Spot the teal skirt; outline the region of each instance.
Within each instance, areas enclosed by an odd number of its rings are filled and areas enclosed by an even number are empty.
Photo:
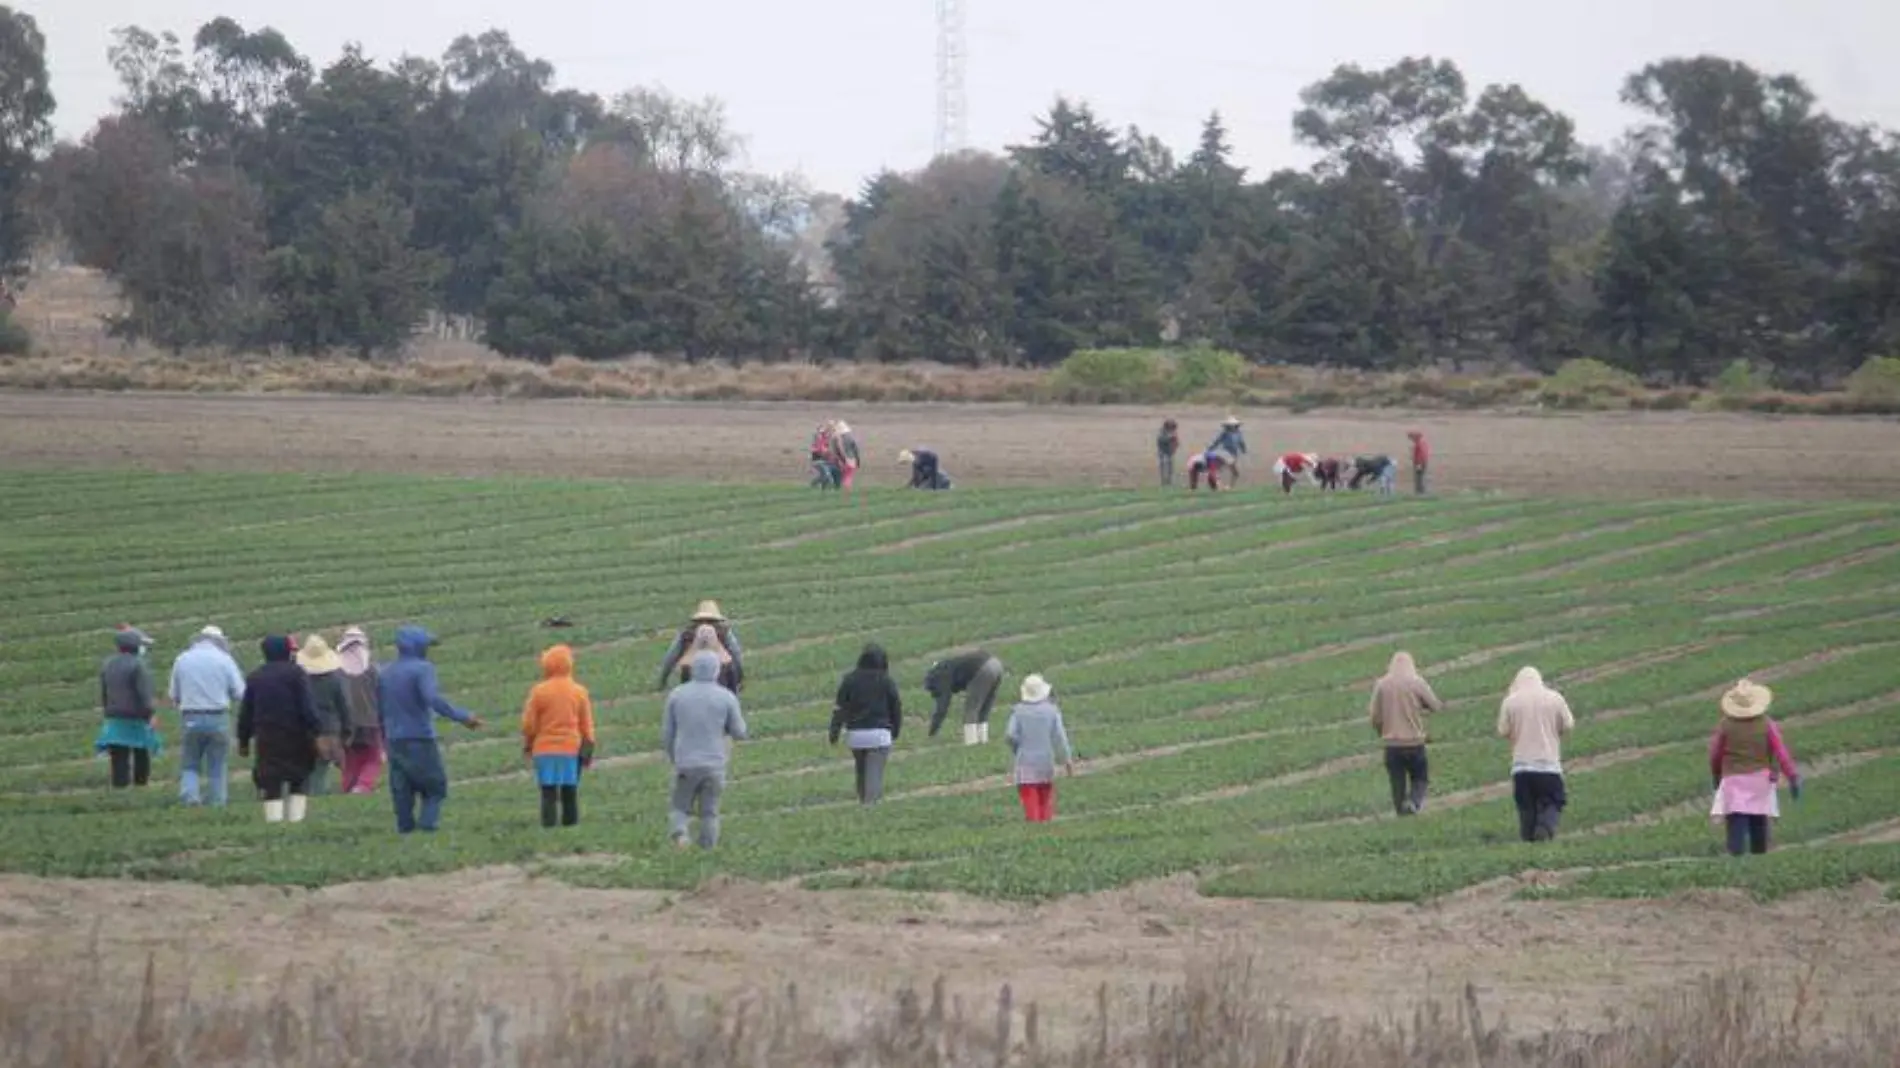
[[[579,758],[575,755],[536,755],[533,759],[538,785],[546,787],[577,786],[579,781]]]
[[[114,746],[147,750],[156,755],[162,751],[163,744],[160,734],[148,721],[118,718],[106,718],[94,744],[95,753],[103,752]]]

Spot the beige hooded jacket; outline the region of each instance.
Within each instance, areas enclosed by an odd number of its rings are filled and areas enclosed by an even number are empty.
[[[1400,651],[1392,657],[1386,674],[1376,682],[1369,706],[1369,718],[1374,729],[1387,746],[1423,746],[1429,740],[1423,718],[1427,713],[1440,711],[1443,706],[1425,679],[1418,673],[1413,657],[1408,652]]]
[[[1497,726],[1498,734],[1512,742],[1513,772],[1528,771],[1561,773],[1561,738],[1574,727],[1574,717],[1564,697],[1546,685],[1538,669],[1526,665],[1517,675],[1501,706]]]

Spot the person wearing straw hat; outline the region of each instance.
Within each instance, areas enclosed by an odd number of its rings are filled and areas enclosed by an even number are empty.
[[[839,474],[841,489],[848,491],[853,487],[855,475],[862,462],[860,446],[854,431],[845,420],[835,420],[832,438],[832,457]]]
[[[1230,465],[1237,466],[1238,459],[1247,453],[1247,445],[1242,432],[1242,420],[1230,414],[1222,423],[1219,432],[1206,451],[1216,451],[1224,453],[1230,458]]]
[[[1074,756],[1059,707],[1052,701],[1052,687],[1041,674],[1032,674],[1023,680],[1020,689],[1021,702],[1013,707],[1006,726],[1005,738],[1012,754],[1012,777],[1028,822],[1049,822],[1055,814],[1055,778],[1058,759],[1068,774],[1074,775]]]
[[[697,639],[700,626],[711,626],[723,652],[715,649],[715,655],[720,657],[719,681],[736,694],[741,691],[743,680],[743,650],[738,635],[716,601],[709,599],[700,601],[688,623],[677,632],[665,655],[661,666],[658,689],[665,690],[675,683],[673,674],[683,660],[691,661],[687,655]]]
[[[953,482],[949,475],[943,470],[937,453],[929,449],[902,449],[898,455],[899,465],[909,465],[911,472],[907,488],[937,491],[951,489]]]
[[[1766,715],[1773,698],[1771,689],[1744,678],[1723,695],[1720,703],[1722,718],[1710,740],[1709,756],[1714,798],[1710,816],[1725,822],[1728,854],[1738,857],[1744,853],[1762,854],[1769,851],[1769,820],[1780,817],[1777,796],[1778,773],[1787,777],[1792,798],[1800,800],[1803,781],[1777,724]]]
[[[265,662],[247,677],[237,728],[240,757],[250,758],[255,741],[253,780],[263,799],[266,823],[300,822],[306,817],[308,780],[317,760],[317,740],[322,732],[308,675],[293,660],[293,645],[288,635],[270,635],[259,643]]]
[[[296,661],[310,679],[312,693],[321,729],[317,739],[317,760],[309,778],[307,793],[311,796],[322,796],[331,793],[330,771],[341,764],[344,740],[348,737],[349,707],[340,658],[320,634],[311,633],[296,648]]]
[[[202,804],[201,782],[209,786],[210,803],[217,808],[228,804],[228,762],[230,747],[230,705],[241,701],[244,693],[244,676],[230,652],[228,640],[219,626],[207,625],[194,638],[190,646],[173,661],[169,683],[169,699],[182,718],[180,799],[188,807]]]
[[[116,789],[148,785],[152,758],[162,750],[162,740],[155,728],[156,711],[153,680],[144,658],[154,642],[145,632],[122,623],[115,633],[115,654],[103,662],[99,675],[103,723],[93,748],[108,755],[111,785]]]

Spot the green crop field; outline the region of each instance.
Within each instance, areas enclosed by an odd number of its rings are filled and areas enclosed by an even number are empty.
[[[1572,871],[1536,893],[1629,896],[1730,884],[1769,896],[1863,879],[1900,880],[1900,561],[1900,505],[1536,500],[1473,496],[1421,500],[1250,491],[1221,497],[1077,490],[873,491],[848,499],[798,490],[382,477],[0,473],[0,869],[37,874],[312,885],[516,862],[583,886],[686,887],[717,873],[819,887],[878,886],[1036,899],[1194,871],[1210,894],[1415,901],[1531,870]],[[479,734],[444,726],[453,791],[439,836],[398,839],[385,796],[317,799],[304,825],[265,825],[240,765],[229,811],[186,810],[175,801],[176,717],[149,790],[111,793],[90,745],[97,726],[95,670],[121,620],[156,635],[155,674],[206,621],[231,632],[248,667],[263,632],[368,625],[386,653],[395,623],[422,621],[446,640],[436,654],[447,694],[491,720]],[[664,849],[666,770],[658,759],[657,661],[672,630],[700,597],[719,598],[745,640],[751,742],[740,747],[727,794],[724,844],[712,855]],[[931,740],[920,676],[932,657],[981,643],[1009,664],[1008,694],[1029,670],[1053,680],[1085,765],[1059,788],[1059,820],[1041,828],[1021,823],[1001,743],[965,749],[953,728]],[[1780,820],[1776,856],[1730,863],[1708,822],[1705,745],[1720,688],[1751,671],[1767,681],[1811,791]],[[602,762],[585,780],[580,828],[543,831],[514,728],[541,648],[568,641],[601,710]],[[1493,734],[1498,699],[1520,665],[1537,664],[1577,709],[1564,837],[1542,848],[1516,844],[1505,746]],[[1434,721],[1433,806],[1418,820],[1394,820],[1364,712],[1367,686],[1397,647],[1415,654],[1451,707]],[[867,639],[888,647],[910,708],[882,807],[853,805],[848,757],[823,739],[834,682]],[[549,615],[570,616],[573,630],[542,629]]]

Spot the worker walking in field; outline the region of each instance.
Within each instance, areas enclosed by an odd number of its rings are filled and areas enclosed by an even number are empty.
[[[246,678],[237,731],[239,755],[248,758],[256,745],[252,779],[262,798],[266,823],[301,822],[307,814],[308,782],[318,757],[318,742],[322,729],[308,675],[292,660],[293,646],[287,635],[270,635],[259,643],[265,662]]]
[[[857,799],[864,805],[876,804],[882,797],[885,771],[894,743],[901,734],[903,713],[901,695],[888,670],[888,659],[881,645],[865,644],[854,669],[843,676],[835,696],[828,736],[831,744],[836,745],[842,735],[853,755]]]
[[[743,649],[738,635],[716,601],[708,599],[700,602],[688,624],[677,632],[663,659],[658,686],[663,689],[676,683],[672,675],[684,658],[690,664],[689,652],[698,639],[700,628],[708,626],[712,628],[724,655],[720,657],[721,677],[730,683],[729,687],[735,694],[741,692],[743,681]],[[679,681],[687,681],[688,671]]]
[[[1291,494],[1296,482],[1301,481],[1314,484],[1314,471],[1319,461],[1318,455],[1311,453],[1286,453],[1276,460],[1273,467],[1274,474],[1282,487],[1284,493]]]
[[[1381,738],[1394,807],[1399,816],[1415,815],[1423,810],[1428,790],[1427,732],[1423,717],[1444,707],[1426,680],[1418,672],[1412,654],[1402,651],[1393,654],[1386,673],[1376,682],[1368,708],[1372,729]]]
[[[1413,430],[1407,436],[1411,443],[1411,458],[1414,477],[1415,491],[1416,495],[1424,495],[1427,491],[1427,474],[1431,452],[1429,444],[1421,431]]]
[[[1710,740],[1709,763],[1715,794],[1710,816],[1725,824],[1729,855],[1763,854],[1769,851],[1770,821],[1779,817],[1777,789],[1779,775],[1787,778],[1791,795],[1798,802],[1802,793],[1802,779],[1777,723],[1765,715],[1772,702],[1772,690],[1745,678],[1729,690],[1721,699],[1722,718]]]
[[[1247,446],[1242,430],[1242,423],[1239,418],[1229,415],[1222,423],[1216,437],[1209,446],[1207,451],[1222,452],[1237,463],[1238,459],[1247,454]]]
[[[145,657],[153,642],[143,631],[121,624],[115,635],[115,654],[103,662],[99,676],[103,725],[93,748],[108,755],[111,786],[116,789],[148,785],[152,758],[162,750],[162,741],[155,727],[156,714],[154,685]]]
[[[1006,741],[1012,754],[1012,775],[1027,822],[1048,822],[1055,816],[1055,780],[1058,761],[1069,775],[1074,775],[1074,756],[1060,709],[1054,701],[1052,687],[1039,673],[1026,677],[1020,687],[1020,702],[1013,707],[1006,725]]]
[[[209,624],[195,636],[190,646],[173,661],[169,683],[169,697],[180,715],[182,731],[181,744],[180,799],[188,808],[203,804],[204,787],[208,786],[211,805],[222,808],[228,801],[231,705],[240,702],[244,693],[244,675],[230,653],[228,641],[219,627]]]
[[[442,807],[449,796],[449,782],[434,723],[437,716],[459,723],[467,729],[480,729],[484,723],[479,716],[453,705],[440,691],[437,671],[427,654],[437,639],[419,625],[403,625],[396,630],[397,659],[378,668],[378,701],[389,765],[389,782],[398,833],[406,835],[418,830],[431,834],[438,829]]]
[[[717,684],[718,660],[711,653],[697,653],[691,661],[692,680],[671,690],[665,702],[662,727],[662,751],[674,770],[669,812],[669,836],[676,848],[687,848],[689,819],[696,813],[698,818],[697,844],[704,850],[716,847],[720,831],[719,806],[723,791],[728,760],[727,741],[746,741],[748,732],[737,695]]]
[[[837,420],[834,425],[832,442],[833,462],[839,473],[840,488],[849,492],[853,487],[855,476],[862,463],[861,449],[855,432],[845,420]]]
[[[694,628],[692,641],[679,667],[677,683],[691,682],[691,660],[701,652],[710,653],[718,659],[720,665],[717,682],[737,694],[739,687],[739,677],[736,659],[719,638],[716,626],[710,623],[700,623]]]
[[[1526,842],[1547,841],[1555,838],[1567,797],[1561,761],[1561,741],[1575,726],[1573,713],[1561,694],[1546,685],[1538,669],[1528,665],[1519,671],[1500,707],[1496,732],[1511,743],[1513,799],[1519,816],[1520,839]]]
[[[384,760],[384,743],[378,699],[378,676],[367,634],[362,628],[353,626],[343,631],[337,649],[347,709],[347,736],[345,741],[340,789],[347,794],[369,794],[376,788]]]
[[[1392,496],[1395,491],[1397,464],[1390,456],[1381,454],[1355,457],[1348,489],[1357,490],[1365,483],[1376,482],[1381,496]]]
[[[341,661],[320,634],[311,633],[296,645],[296,661],[309,678],[321,729],[317,741],[317,761],[311,773],[308,790],[310,796],[322,796],[331,792],[331,771],[341,765],[344,743],[347,737],[348,701],[341,672]]]
[[[958,693],[965,694],[963,740],[965,745],[985,744],[989,739],[988,723],[996,695],[1005,672],[1004,663],[987,651],[979,649],[936,662],[926,673],[925,688],[936,700],[928,735],[935,737],[948,713],[953,696]]]
[[[581,770],[592,763],[596,746],[595,719],[589,691],[574,679],[575,659],[571,647],[561,643],[546,650],[539,659],[543,678],[529,691],[522,714],[523,755],[533,769],[540,795],[541,827],[574,826],[579,822],[578,792]]]
[[[828,420],[820,423],[815,430],[809,446],[809,453],[813,486],[822,489],[835,489],[841,487],[842,475],[834,455],[835,435],[834,421]]]
[[[1180,440],[1177,421],[1172,418],[1164,419],[1156,438],[1156,451],[1161,484],[1164,488],[1172,486],[1174,477],[1175,456],[1179,448]]]

